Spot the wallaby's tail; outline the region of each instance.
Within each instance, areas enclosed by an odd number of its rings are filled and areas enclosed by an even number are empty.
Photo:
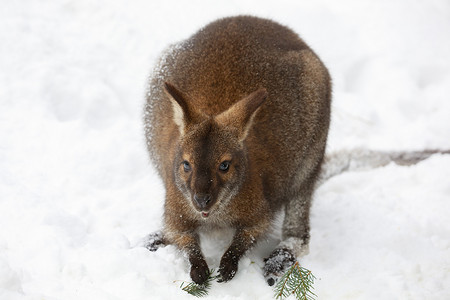
[[[363,149],[356,149],[354,150],[344,150],[326,155],[322,167],[321,173],[317,185],[318,186],[330,178],[347,171],[353,171],[371,169],[384,166],[392,162],[393,162],[399,165],[412,165],[426,159],[434,154],[450,154],[450,150],[430,150],[406,152],[394,152],[374,151]]]

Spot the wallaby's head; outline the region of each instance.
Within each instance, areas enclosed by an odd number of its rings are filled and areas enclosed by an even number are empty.
[[[223,112],[215,116],[207,116],[193,107],[189,97],[173,85],[165,82],[165,90],[172,103],[174,121],[180,130],[180,141],[173,161],[174,165],[174,179],[177,187],[191,204],[194,209],[205,218],[214,213],[222,205],[226,205],[238,192],[248,172],[248,158],[244,142],[252,125],[253,119],[258,109],[267,96],[266,90],[262,88],[248,95],[234,104]]]

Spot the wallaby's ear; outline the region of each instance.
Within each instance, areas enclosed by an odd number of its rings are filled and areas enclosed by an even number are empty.
[[[261,88],[246,97],[237,102],[225,111],[215,117],[215,121],[222,126],[227,126],[233,127],[237,129],[239,133],[239,140],[242,141],[245,139],[252,124],[253,119],[258,109],[263,103],[267,97],[268,94],[265,88]]]
[[[192,110],[189,105],[189,100],[187,96],[176,88],[174,85],[168,82],[164,82],[164,88],[172,104],[173,112],[173,116],[174,122],[178,125],[181,135],[184,135],[185,130],[188,124],[194,122],[195,114]]]

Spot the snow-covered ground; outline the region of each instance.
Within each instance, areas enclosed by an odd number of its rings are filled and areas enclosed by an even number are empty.
[[[274,19],[293,28],[313,47],[330,69],[334,82],[333,116],[328,150],[358,147],[375,149],[414,150],[429,148],[450,148],[450,3],[446,0],[346,1],[191,1],[103,0],[23,1],[1,0],[0,10],[0,299],[72,300],[89,299],[193,299],[179,288],[180,281],[189,279],[187,262],[171,245],[154,253],[138,246],[141,237],[160,228],[164,191],[147,158],[141,115],[147,76],[160,51],[170,43],[186,38],[203,25],[219,17],[240,14],[251,14]],[[450,299],[450,156],[437,155],[412,167],[387,166],[376,170],[343,174],[330,180],[318,189],[312,208],[311,253],[300,261],[318,277],[315,288],[320,299]],[[273,239],[263,242],[240,262],[239,272],[230,283],[213,283],[209,299],[272,299],[272,289],[265,284],[261,271],[262,259],[277,242],[276,232]],[[216,269],[227,242],[215,233],[203,243],[209,266]]]

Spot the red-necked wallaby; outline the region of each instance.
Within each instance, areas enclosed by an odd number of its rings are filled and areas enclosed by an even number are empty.
[[[191,266],[191,278],[199,284],[207,278],[209,270],[199,246],[198,230],[210,227],[231,227],[235,229],[233,241],[221,259],[219,272],[223,281],[229,280],[235,275],[240,257],[268,232],[277,211],[285,205],[285,219],[283,229],[283,241],[275,253],[284,252],[286,261],[294,261],[294,257],[307,251],[309,236],[309,216],[310,200],[324,154],[329,125],[331,89],[330,77],[326,68],[313,51],[290,29],[271,21],[254,17],[242,16],[222,19],[208,25],[188,39],[173,47],[163,56],[151,80],[145,113],[146,133],[151,157],[164,183],[166,190],[163,238],[166,243],[172,243],[187,253]]]
[[[166,193],[163,231],[161,235],[153,235],[148,247],[151,251],[164,244],[173,244],[186,253],[191,264],[190,274],[193,281],[200,284],[208,278],[209,270],[200,248],[198,232],[210,228],[233,228],[235,232],[232,243],[221,258],[219,270],[222,281],[230,280],[235,275],[240,257],[269,231],[277,212],[284,207],[285,215],[282,231],[282,241],[265,262],[264,273],[269,284],[273,284],[277,276],[295,261],[296,257],[308,252],[309,232],[309,213],[312,193],[320,175],[329,126],[331,89],[330,77],[326,68],[314,52],[290,29],[269,20],[246,16],[219,19],[208,25],[186,40],[169,48],[162,57],[151,78],[145,111],[145,127],[150,156],[165,185]],[[340,171],[347,167],[343,162]]]

